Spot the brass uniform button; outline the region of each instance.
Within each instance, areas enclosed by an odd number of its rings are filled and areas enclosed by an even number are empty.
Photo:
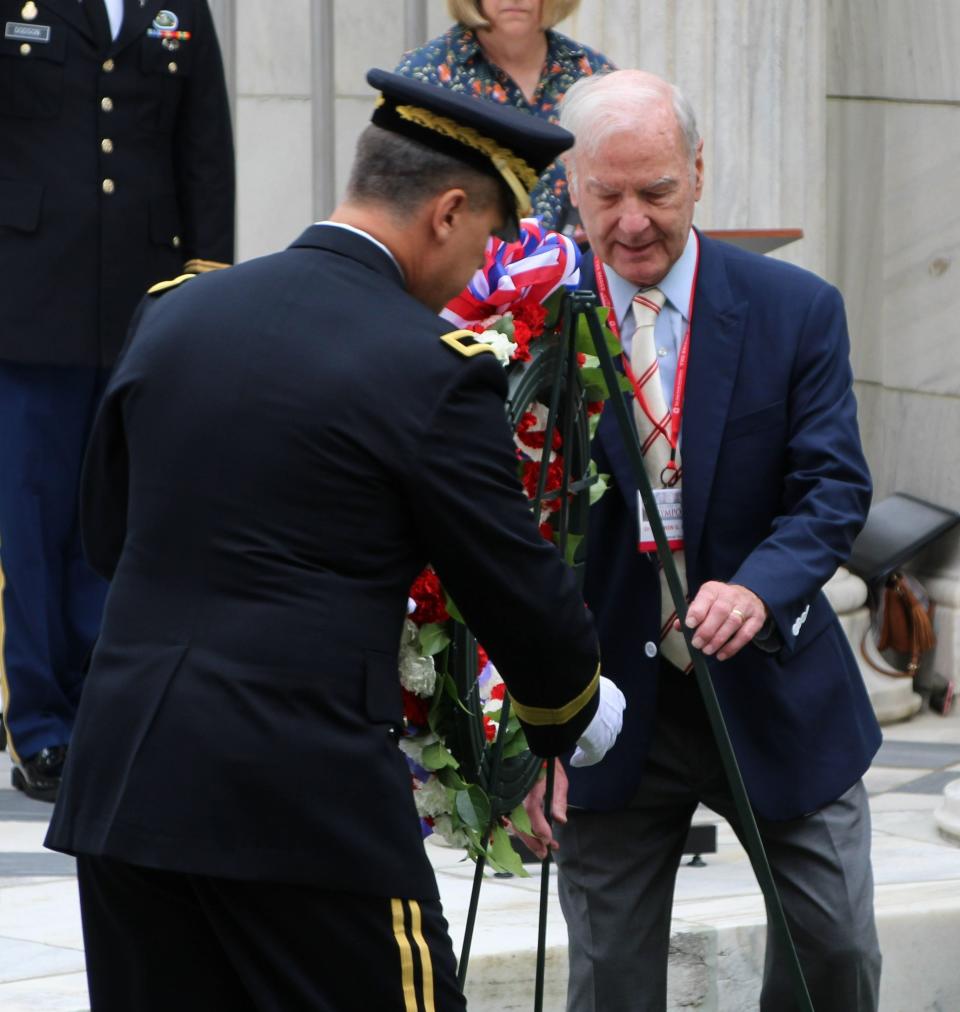
[[[103,71],[109,73],[113,71],[115,66],[114,59],[108,58],[102,65]]]
[[[111,112],[114,107],[113,100],[109,97],[105,97],[100,101],[101,109],[105,112]]]
[[[179,248],[181,244],[181,240],[179,235],[174,235],[171,241],[174,248]]]
[[[172,61],[168,65],[168,70],[171,74],[175,74],[178,70],[178,66],[176,62]]]
[[[32,21],[37,17],[38,9],[34,0],[27,0],[21,10],[21,17],[27,21]]]
[[[105,178],[102,183],[102,189],[104,194],[110,195],[115,192],[115,184],[113,180],[109,178]]]
[[[32,50],[31,44],[24,43],[20,45],[19,51],[21,55],[26,56],[30,54]]]
[[[101,142],[101,149],[103,153],[108,154],[113,153],[114,147],[112,140],[108,138],[104,138]]]

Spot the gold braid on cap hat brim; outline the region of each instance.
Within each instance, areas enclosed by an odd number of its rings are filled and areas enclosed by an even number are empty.
[[[479,151],[489,158],[514,195],[520,216],[526,216],[531,210],[529,191],[538,183],[538,176],[528,164],[508,149],[501,146],[491,139],[484,136],[474,129],[420,107],[409,105],[397,105],[394,110],[401,118],[452,139],[466,146]]]

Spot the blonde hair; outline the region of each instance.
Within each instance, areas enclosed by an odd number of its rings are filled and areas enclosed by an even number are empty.
[[[451,17],[457,22],[469,28],[482,28],[489,27],[489,22],[481,12],[481,0],[447,0],[447,6]],[[543,0],[541,23],[543,28],[551,28],[575,12],[581,0]]]

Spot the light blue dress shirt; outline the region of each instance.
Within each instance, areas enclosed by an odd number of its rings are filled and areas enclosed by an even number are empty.
[[[678,356],[689,322],[690,297],[696,269],[697,243],[694,233],[691,228],[683,253],[657,287],[665,294],[666,301],[654,328],[654,340],[659,359],[659,372],[665,403],[669,409],[672,403]],[[609,266],[604,265],[609,286],[613,310],[620,328],[622,348],[629,359],[631,353],[634,324],[633,314],[629,312],[634,295],[639,291],[636,285],[620,277]]]

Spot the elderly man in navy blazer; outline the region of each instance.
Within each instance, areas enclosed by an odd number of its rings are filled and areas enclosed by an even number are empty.
[[[837,290],[809,272],[711,240],[691,226],[703,179],[702,147],[691,108],[678,90],[651,74],[623,71],[574,85],[563,103],[563,122],[578,138],[569,158],[572,192],[595,255],[584,271],[610,309],[610,326],[620,332],[647,469],[658,492],[683,508],[672,535],[689,590],[688,624],[708,663],[817,1011],[854,1012],[876,1009],[880,959],[873,917],[869,811],[861,777],[879,745],[880,733],[851,651],[821,587],[847,555],[869,507],[871,484],[859,441],[843,303]],[[613,486],[592,510],[585,597],[597,616],[602,653],[628,701],[622,736],[600,765],[570,772],[566,811],[561,786],[554,840],[533,797],[539,852],[557,846],[561,898],[570,934],[569,1012],[653,1012],[664,1009],[673,884],[692,815],[702,801],[740,827],[672,606],[665,606],[655,553],[645,549],[635,481],[612,411],[601,420],[594,456]],[[772,1012],[794,1008],[778,939],[768,936],[761,1009]]]

